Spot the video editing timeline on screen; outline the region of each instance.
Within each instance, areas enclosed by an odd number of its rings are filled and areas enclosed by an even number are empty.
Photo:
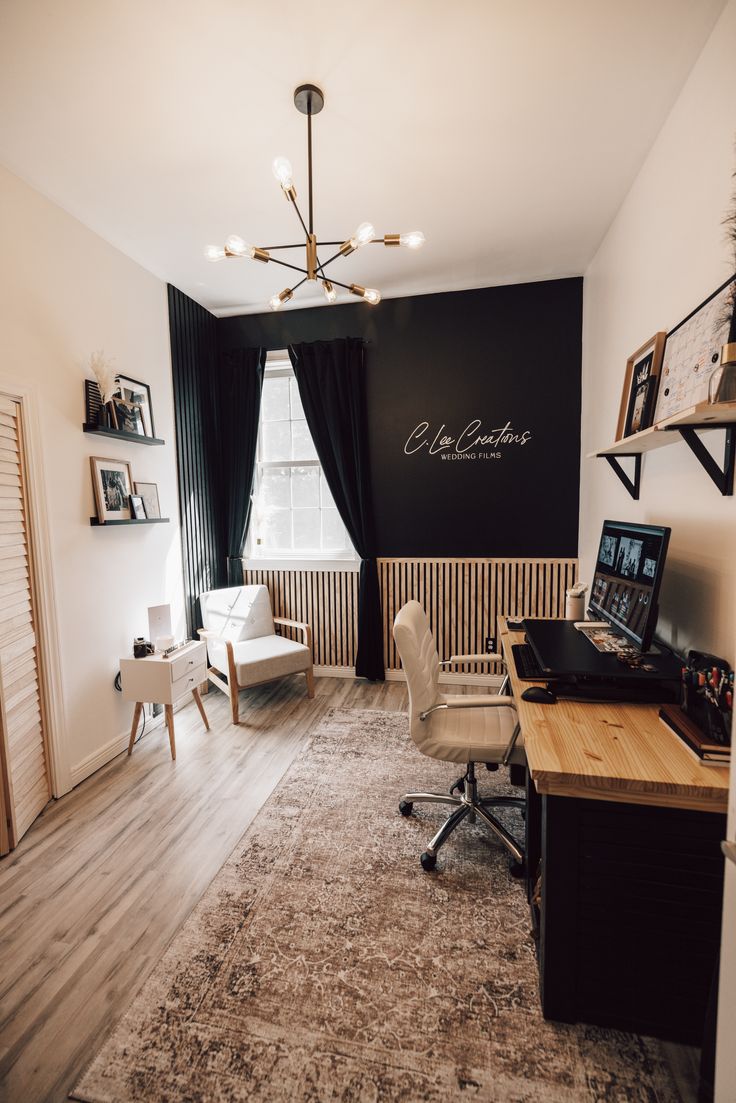
[[[641,641],[647,634],[647,626],[654,611],[653,604],[656,600],[656,585],[665,551],[662,530],[647,532],[644,526],[636,528],[608,522],[603,527],[591,597],[591,607],[631,637]]]

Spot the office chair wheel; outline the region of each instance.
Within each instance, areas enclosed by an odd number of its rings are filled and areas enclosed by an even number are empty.
[[[422,868],[426,871],[433,871],[436,865],[436,856],[427,852],[423,852],[420,857],[420,861]]]
[[[402,799],[399,803],[399,810],[402,816],[408,817],[407,816],[411,815],[413,808],[413,803]]]
[[[499,765],[496,763],[485,763],[485,767],[487,771],[496,771],[499,769]]]
[[[449,790],[449,794],[452,798],[456,790],[461,794],[464,793],[465,781],[465,775],[456,780]]]
[[[514,859],[509,860],[509,872],[513,878],[520,879],[526,875],[526,867],[524,862],[518,862]]]

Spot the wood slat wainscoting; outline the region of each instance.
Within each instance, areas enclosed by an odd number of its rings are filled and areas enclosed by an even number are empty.
[[[506,616],[564,617],[565,592],[577,579],[578,559],[402,559],[378,559],[378,569],[383,615],[384,659],[387,672],[401,669],[391,629],[396,613],[405,602],[415,597],[428,613],[441,658],[449,658],[452,653],[484,653],[486,636],[498,637],[497,617]],[[244,570],[244,582],[265,584],[270,592],[275,615],[308,622],[312,626],[314,659],[316,667],[354,667],[357,641],[358,576],[356,572],[313,570]],[[500,673],[500,669],[478,664],[467,664],[464,673]]]

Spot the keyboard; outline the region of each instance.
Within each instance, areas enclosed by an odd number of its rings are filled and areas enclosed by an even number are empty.
[[[518,676],[521,680],[542,681],[548,677],[542,670],[539,665],[534,652],[530,644],[525,643],[521,644],[512,644],[512,650],[516,671]]]

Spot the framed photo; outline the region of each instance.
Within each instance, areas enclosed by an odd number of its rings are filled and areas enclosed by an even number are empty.
[[[114,421],[114,427],[120,430],[142,436],[146,436],[141,405],[127,402],[118,397],[113,397],[111,404]]]
[[[656,378],[648,377],[639,386],[632,388],[629,407],[624,432],[624,436],[628,437],[649,426]]]
[[[654,399],[660,374],[666,339],[666,333],[661,330],[628,358],[616,432],[616,441],[650,426]],[[642,398],[640,391],[645,383],[649,383],[645,396],[646,402],[642,417],[633,418],[634,405],[641,410]],[[632,428],[635,419],[639,428]]]
[[[110,520],[125,520],[131,517],[130,497],[133,485],[130,464],[126,461],[122,461],[97,457],[90,457],[91,469],[98,519],[100,523]]]
[[[140,407],[144,430],[143,436],[154,437],[155,432],[150,391],[150,387],[146,384],[123,375],[117,375],[120,391],[120,397],[122,401]]]
[[[146,518],[146,512],[143,500],[141,496],[137,494],[130,494],[130,503],[131,513],[134,519],[142,520]]]
[[[691,407],[707,401],[710,376],[719,363],[721,346],[728,341],[733,287],[736,276],[733,276],[672,330],[667,335],[654,421],[659,422],[683,412]]]
[[[144,482],[135,482],[135,494],[140,496],[143,502],[146,518],[151,519],[159,519],[161,516],[157,484]]]

